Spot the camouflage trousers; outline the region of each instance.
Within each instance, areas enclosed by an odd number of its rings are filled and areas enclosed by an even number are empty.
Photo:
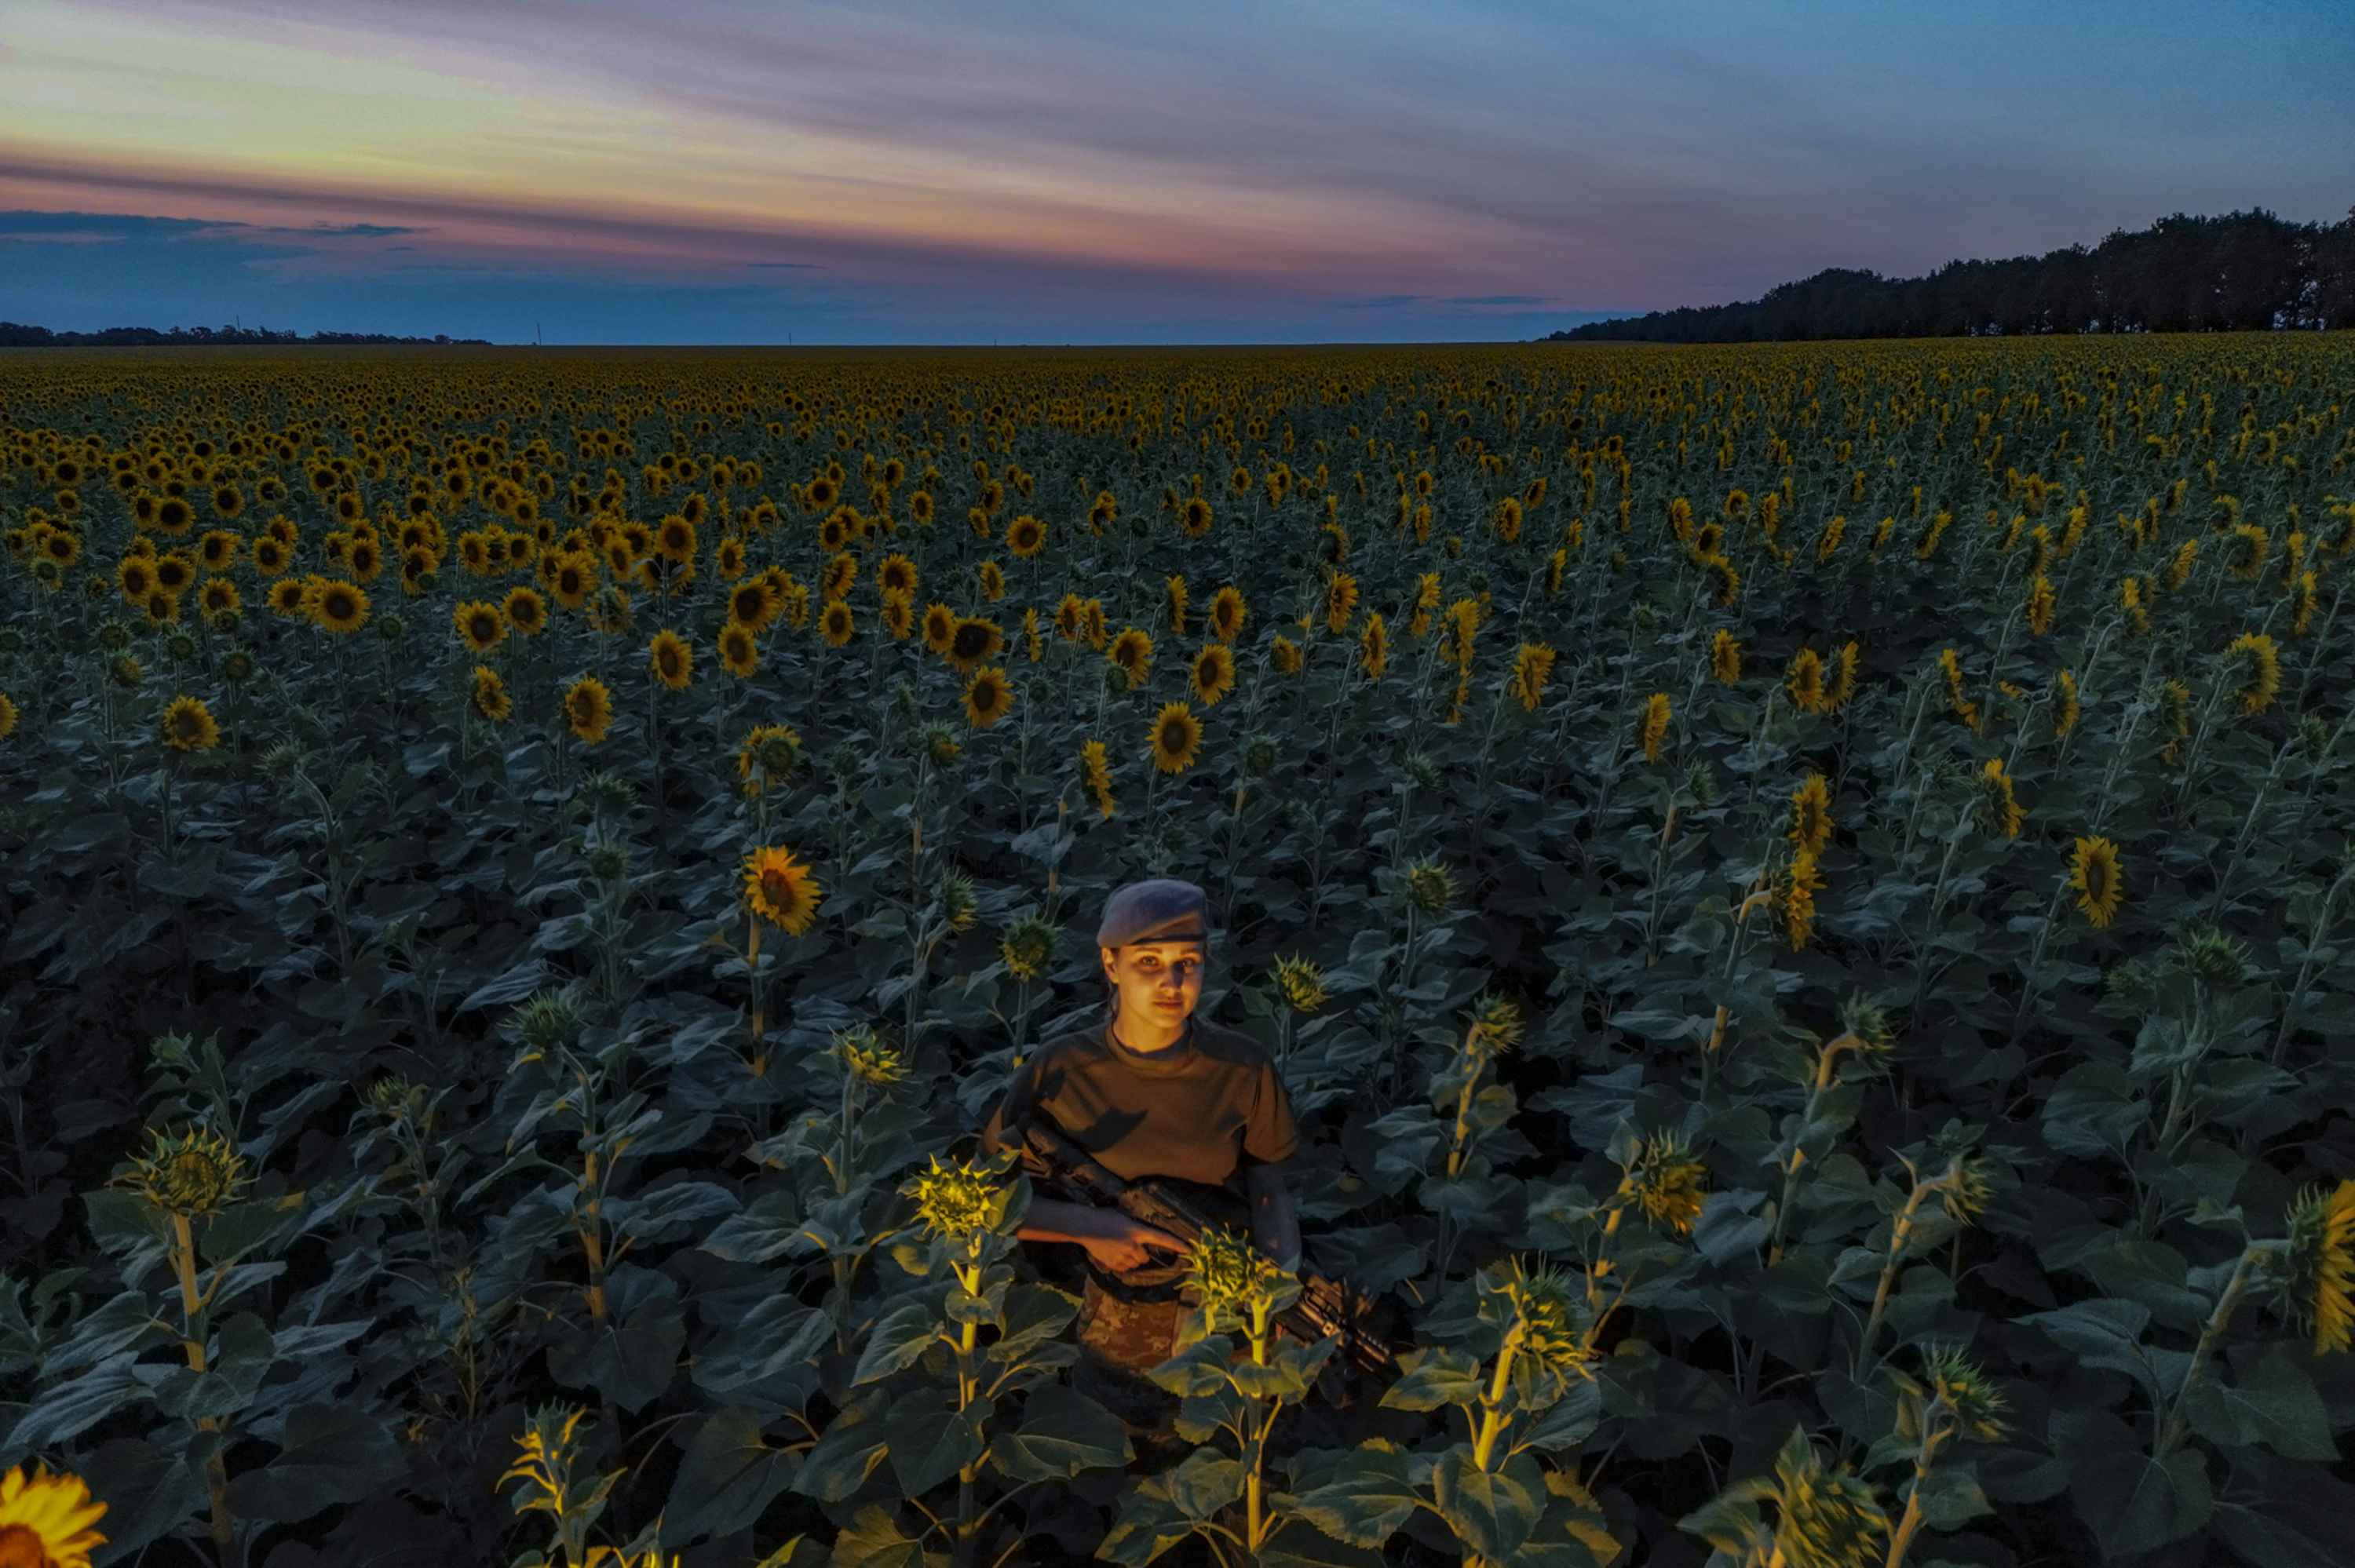
[[[1104,1291],[1092,1277],[1086,1283],[1075,1329],[1081,1355],[1073,1369],[1073,1387],[1114,1411],[1135,1434],[1166,1431],[1180,1405],[1178,1398],[1152,1383],[1146,1373],[1171,1357],[1181,1315],[1188,1309],[1183,1301],[1126,1302]]]

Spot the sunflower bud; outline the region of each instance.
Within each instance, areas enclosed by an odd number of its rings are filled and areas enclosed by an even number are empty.
[[[1424,858],[1410,865],[1406,873],[1408,893],[1414,905],[1424,914],[1438,915],[1445,912],[1455,898],[1456,885],[1452,874],[1444,864],[1433,859]]]
[[[1487,1060],[1517,1045],[1521,1040],[1524,1026],[1519,1006],[1509,999],[1486,991],[1475,999],[1465,1048],[1467,1054]]]
[[[2318,715],[2305,715],[2299,720],[2298,732],[2301,747],[2308,757],[2318,761],[2322,760],[2329,751],[2332,733],[2328,726]]]
[[[1000,940],[999,954],[1009,974],[1020,981],[1037,980],[1052,959],[1057,928],[1036,915],[1026,915],[1013,923]]]
[[[118,620],[111,619],[101,624],[98,630],[97,639],[101,647],[108,652],[120,653],[130,646],[131,635],[127,628]],[[14,628],[0,630],[0,641],[13,644],[17,638]],[[14,646],[0,647],[0,652],[13,652],[16,651]]]
[[[1855,1476],[1826,1467],[1801,1429],[1796,1429],[1775,1462],[1775,1497],[1781,1512],[1772,1546],[1775,1556],[1791,1568],[1867,1568],[1881,1560],[1881,1539],[1891,1527],[1869,1484]]]
[[[602,882],[615,883],[624,878],[628,873],[630,857],[627,846],[618,842],[604,841],[589,847],[586,858],[592,875]]]
[[[1675,1134],[1663,1132],[1645,1140],[1622,1176],[1629,1192],[1642,1207],[1646,1218],[1682,1234],[1689,1234],[1706,1198],[1707,1168],[1689,1155]]]
[[[224,659],[221,668],[222,678],[232,684],[242,684],[252,677],[257,668],[251,655],[240,648],[230,652]]]
[[[1841,1003],[1840,1016],[1844,1031],[1854,1038],[1859,1050],[1875,1055],[1885,1054],[1893,1045],[1893,1030],[1886,1010],[1868,1001],[1860,994],[1854,994]]]
[[[907,1077],[907,1067],[900,1053],[884,1042],[873,1026],[861,1025],[835,1033],[833,1046],[846,1071],[858,1080],[877,1087],[888,1087]]]
[[[970,875],[962,872],[951,871],[943,875],[939,895],[944,924],[950,931],[960,934],[971,928],[977,917],[977,895],[975,886]]]
[[[176,1139],[151,1127],[149,1151],[134,1160],[133,1169],[109,1184],[127,1186],[161,1212],[188,1218],[213,1216],[249,1182],[243,1159],[226,1139],[192,1127]]]
[[[947,766],[958,759],[963,748],[952,730],[945,725],[936,721],[927,726],[924,732],[924,744],[932,762],[938,766]]]
[[[1416,789],[1427,791],[1435,790],[1440,787],[1443,776],[1438,763],[1429,754],[1420,750],[1409,751],[1401,762],[1402,769]]]
[[[1693,798],[1698,808],[1704,810],[1711,808],[1717,800],[1717,783],[1714,771],[1705,758],[1695,761],[1686,773],[1685,789]]]
[[[1205,1317],[1214,1326],[1234,1316],[1249,1320],[1273,1308],[1290,1277],[1240,1232],[1219,1226],[1207,1229],[1188,1249],[1187,1283],[1199,1294]]]
[[[1938,1402],[1961,1435],[1977,1441],[1997,1442],[2007,1434],[2007,1401],[1984,1372],[1956,1347],[1925,1346],[1923,1371],[1929,1396]]]
[[[1500,1267],[1482,1272],[1477,1285],[1487,1299],[1480,1304],[1483,1317],[1504,1318],[1507,1344],[1561,1380],[1572,1375],[1591,1378],[1594,1352],[1584,1344],[1584,1306],[1582,1295],[1566,1271],[1557,1266],[1529,1266],[1520,1257],[1511,1257]]]
[[[388,613],[374,619],[374,630],[380,640],[389,644],[399,644],[405,635],[405,623],[398,614]]]
[[[128,653],[117,658],[111,666],[111,674],[116,684],[124,688],[136,688],[144,678],[144,668],[138,659]]]
[[[946,1238],[972,1256],[979,1254],[982,1236],[995,1229],[1005,1214],[1007,1190],[990,1166],[962,1160],[952,1166],[943,1166],[936,1154],[929,1157],[930,1169],[911,1179],[899,1191],[915,1202],[926,1234]]]
[[[1243,750],[1243,762],[1246,774],[1252,777],[1263,777],[1272,771],[1277,759],[1277,752],[1274,743],[1266,736],[1253,736],[1247,742]]]
[[[369,1086],[365,1097],[368,1108],[390,1122],[417,1121],[421,1118],[427,1096],[423,1087],[398,1075],[389,1075]]]
[[[1276,988],[1291,1009],[1302,1013],[1313,1012],[1329,1000],[1319,968],[1307,960],[1295,957],[1280,957],[1275,960]]]
[[[510,1015],[510,1025],[534,1055],[543,1055],[573,1041],[583,1022],[576,1001],[569,991],[538,993],[516,1008]]]
[[[2186,967],[2200,979],[2213,987],[2239,985],[2248,975],[2248,948],[2211,925],[2199,925],[2189,927],[2179,939],[2178,949]]]

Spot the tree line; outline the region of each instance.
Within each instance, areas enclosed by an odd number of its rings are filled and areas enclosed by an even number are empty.
[[[156,329],[150,327],[112,327],[95,332],[53,331],[46,327],[0,321],[0,347],[343,344],[457,344],[487,345],[489,339],[454,338],[441,333],[431,337],[341,332],[314,332],[305,336],[291,330],[272,331],[262,326],[249,330],[237,326]]]
[[[2355,328],[2355,207],[2343,222],[2292,224],[2262,208],[2210,217],[2173,214],[2139,231],[2115,230],[2090,250],[2081,243],[2038,257],[1951,261],[1923,278],[1883,278],[1870,270],[1832,269],[1774,288],[1760,299],[1591,323],[1549,334],[1547,341],[1653,341],[1677,343],[2059,334]]]

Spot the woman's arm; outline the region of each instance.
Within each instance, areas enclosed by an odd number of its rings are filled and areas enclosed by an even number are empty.
[[[1016,1234],[1021,1239],[1081,1245],[1105,1268],[1116,1274],[1136,1269],[1151,1260],[1148,1248],[1156,1247],[1181,1256],[1188,1249],[1178,1237],[1133,1219],[1119,1210],[1045,1198],[1033,1198]]]
[[[1284,1167],[1280,1164],[1254,1163],[1246,1167],[1243,1173],[1245,1190],[1250,1201],[1254,1240],[1286,1270],[1297,1270],[1301,1262],[1301,1245],[1295,1201],[1286,1184]]]

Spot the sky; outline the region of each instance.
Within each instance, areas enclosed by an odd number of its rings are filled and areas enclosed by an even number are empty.
[[[1188,5],[621,0],[9,0],[0,10],[0,317],[64,330],[228,323],[565,343],[1003,344],[1447,342],[1527,339],[1587,320],[1744,299],[1834,265],[1918,276],[1951,260],[2036,254],[2168,216],[2265,208],[2292,222],[2339,220],[2355,199],[2355,8],[2339,0],[2085,0],[1888,5],[1885,0],[1662,0],[1638,6],[1468,0],[1188,0]]]

